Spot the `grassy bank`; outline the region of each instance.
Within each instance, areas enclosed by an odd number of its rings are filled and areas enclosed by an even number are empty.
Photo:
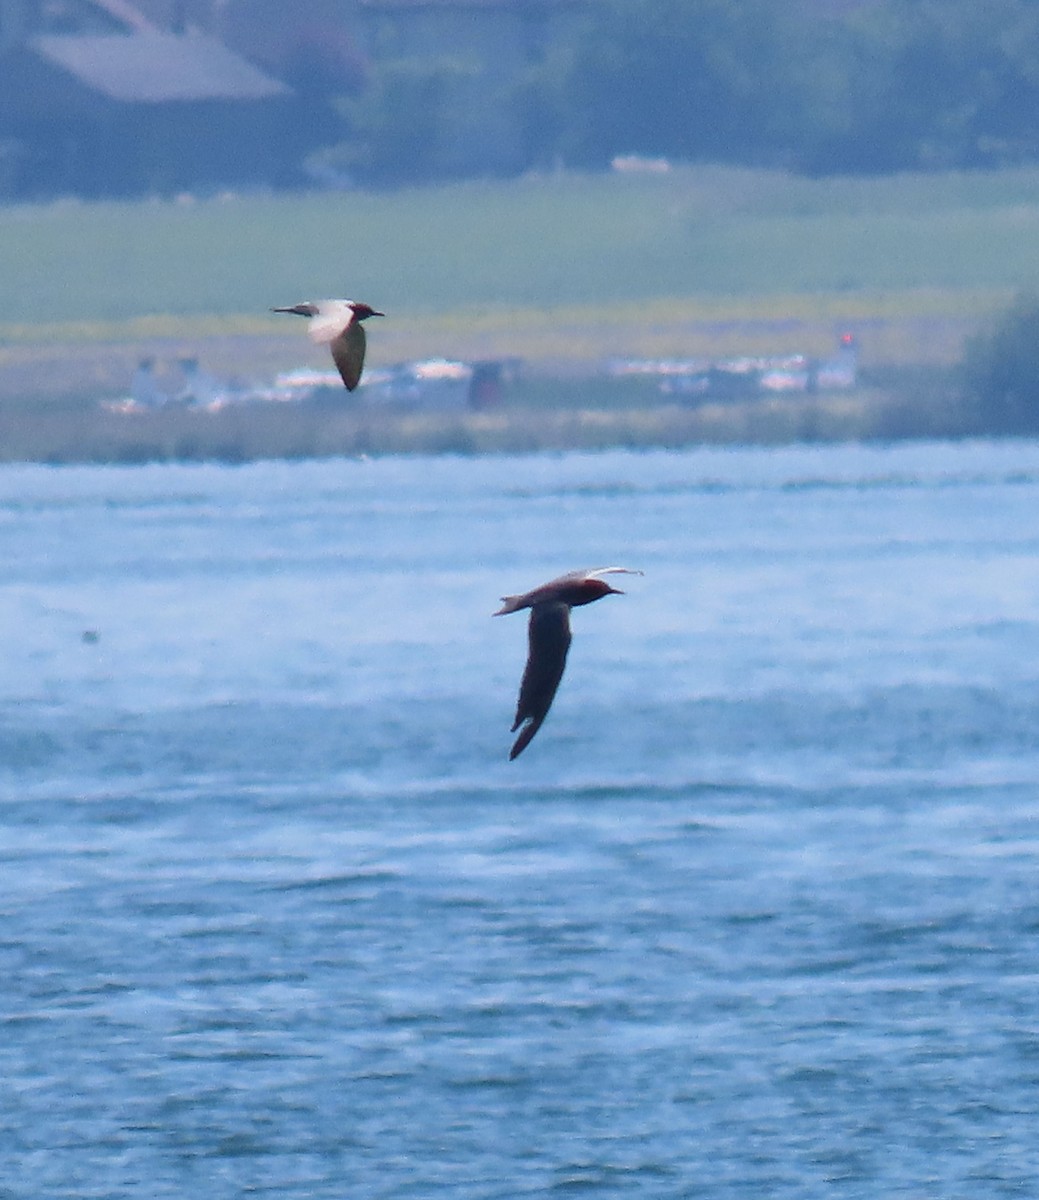
[[[50,463],[136,463],[160,461],[219,461],[235,463],[267,458],[298,458],[422,453],[472,453],[553,451],[570,449],[674,447],[704,443],[779,444],[803,440],[838,440],[860,438],[867,424],[858,401],[824,404],[805,409],[781,402],[726,409],[716,406],[693,411],[670,405],[621,409],[568,408],[550,411],[510,409],[494,413],[420,414],[363,414],[271,409],[218,413],[145,414],[122,418],[108,413],[46,414],[29,426],[5,429],[0,422],[0,461],[30,461]]]
[[[143,315],[261,317],[270,304],[315,295],[361,295],[404,319],[437,314],[635,305],[665,297],[704,301],[767,296],[1012,291],[1039,281],[1039,171],[905,176],[881,179],[803,180],[777,172],[688,168],[657,176],[557,176],[496,183],[471,183],[386,194],[357,193],[234,197],[189,203],[63,204],[0,209],[0,325],[130,321]]]
[[[577,444],[679,444],[700,440],[786,440],[801,436],[881,436],[894,425],[907,432],[941,426],[941,398],[914,414],[890,388],[849,398],[670,411],[651,396],[626,406],[599,392],[576,403],[562,390],[548,406],[522,400],[494,416],[373,416],[348,406],[338,413],[252,409],[220,414],[166,413],[128,420],[96,411],[95,400],[125,394],[135,361],[147,352],[161,361],[192,354],[214,373],[261,381],[290,366],[326,363],[295,322],[270,317],[268,305],[323,294],[361,295],[391,314],[371,329],[369,364],[375,367],[417,357],[522,358],[534,379],[578,380],[608,357],[829,353],[840,329],[857,332],[865,371],[951,368],[978,326],[1039,280],[1039,171],[905,176],[883,179],[803,180],[777,172],[689,168],[657,176],[554,176],[499,183],[473,183],[401,192],[228,197],[130,204],[58,204],[0,209],[0,457],[10,459],[225,457],[361,452],[442,446],[476,450]]]
[[[572,449],[678,447],[695,444],[774,444],[818,440],[856,440],[951,432],[953,415],[931,405],[915,413],[892,401],[887,391],[870,387],[843,394],[767,398],[690,406],[671,402],[645,381],[552,380],[547,378],[518,384],[507,400],[491,411],[423,412],[365,409],[350,399],[318,405],[253,405],[208,412],[171,407],[153,412],[119,414],[93,405],[53,404],[35,408],[29,416],[17,405],[0,406],[0,462],[85,463],[213,460],[234,463],[266,458],[297,458],[415,453],[473,453],[550,451]]]
[[[567,377],[593,375],[609,357],[657,357],[769,355],[796,352],[822,357],[832,353],[839,330],[855,330],[865,367],[950,366],[959,360],[965,340],[981,322],[1009,302],[1010,293],[925,291],[844,295],[796,294],[711,300],[694,296],[607,306],[575,305],[541,309],[504,308],[389,318],[372,327],[368,361],[370,368],[431,356],[471,359],[518,357],[532,374]],[[305,364],[326,367],[325,351],[306,342],[300,323],[259,316],[194,317],[165,315],[130,320],[0,325],[0,405],[111,398],[125,393],[136,362],[146,353],[166,363],[184,355],[194,356],[219,375],[268,380],[278,371]]]

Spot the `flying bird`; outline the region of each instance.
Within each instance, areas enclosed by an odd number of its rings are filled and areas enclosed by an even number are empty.
[[[562,677],[571,640],[570,611],[572,607],[588,604],[609,594],[624,594],[603,580],[602,576],[615,573],[643,574],[621,566],[571,572],[520,595],[502,597],[503,607],[492,615],[504,615],[530,607],[528,634],[528,655],[521,683],[515,718],[511,732],[523,727],[510,752],[510,761],[516,758],[532,740],[548,713]]]
[[[365,303],[339,299],[329,299],[313,302],[304,302],[292,306],[271,308],[272,312],[297,314],[310,318],[309,337],[316,343],[329,343],[333,358],[347,390],[353,391],[360,381],[366,349],[366,337],[362,322],[370,317],[386,315]]]

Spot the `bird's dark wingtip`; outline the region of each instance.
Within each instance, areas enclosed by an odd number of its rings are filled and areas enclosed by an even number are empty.
[[[529,744],[540,727],[541,722],[536,720],[530,720],[523,728],[511,749],[509,755],[509,761],[514,760]],[[512,727],[514,732],[520,722]]]

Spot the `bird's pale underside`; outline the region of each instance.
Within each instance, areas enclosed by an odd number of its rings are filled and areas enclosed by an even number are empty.
[[[551,706],[563,675],[571,641],[570,610],[619,591],[606,582],[601,576],[618,573],[638,574],[642,572],[620,567],[606,567],[571,572],[520,595],[503,597],[503,606],[495,615],[503,615],[530,608],[528,631],[528,655],[522,679],[512,732],[521,729],[508,757],[513,760],[526,748],[542,724]]]
[[[305,301],[292,306],[271,308],[273,312],[297,314],[309,318],[308,334],[313,342],[329,344],[333,359],[346,388],[351,392],[358,386],[362,373],[366,349],[366,337],[362,322],[370,317],[385,315],[365,303],[346,300]]]

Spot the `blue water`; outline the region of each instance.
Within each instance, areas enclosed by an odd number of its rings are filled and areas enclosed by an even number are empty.
[[[1039,1183],[1039,444],[1023,442],[283,464],[116,469],[4,467],[0,480],[0,1197],[587,1197],[1035,1197]],[[489,619],[499,599],[573,567],[614,564],[643,568],[617,596],[576,612],[569,668],[550,718],[520,760],[505,761],[526,643],[525,616]]]

